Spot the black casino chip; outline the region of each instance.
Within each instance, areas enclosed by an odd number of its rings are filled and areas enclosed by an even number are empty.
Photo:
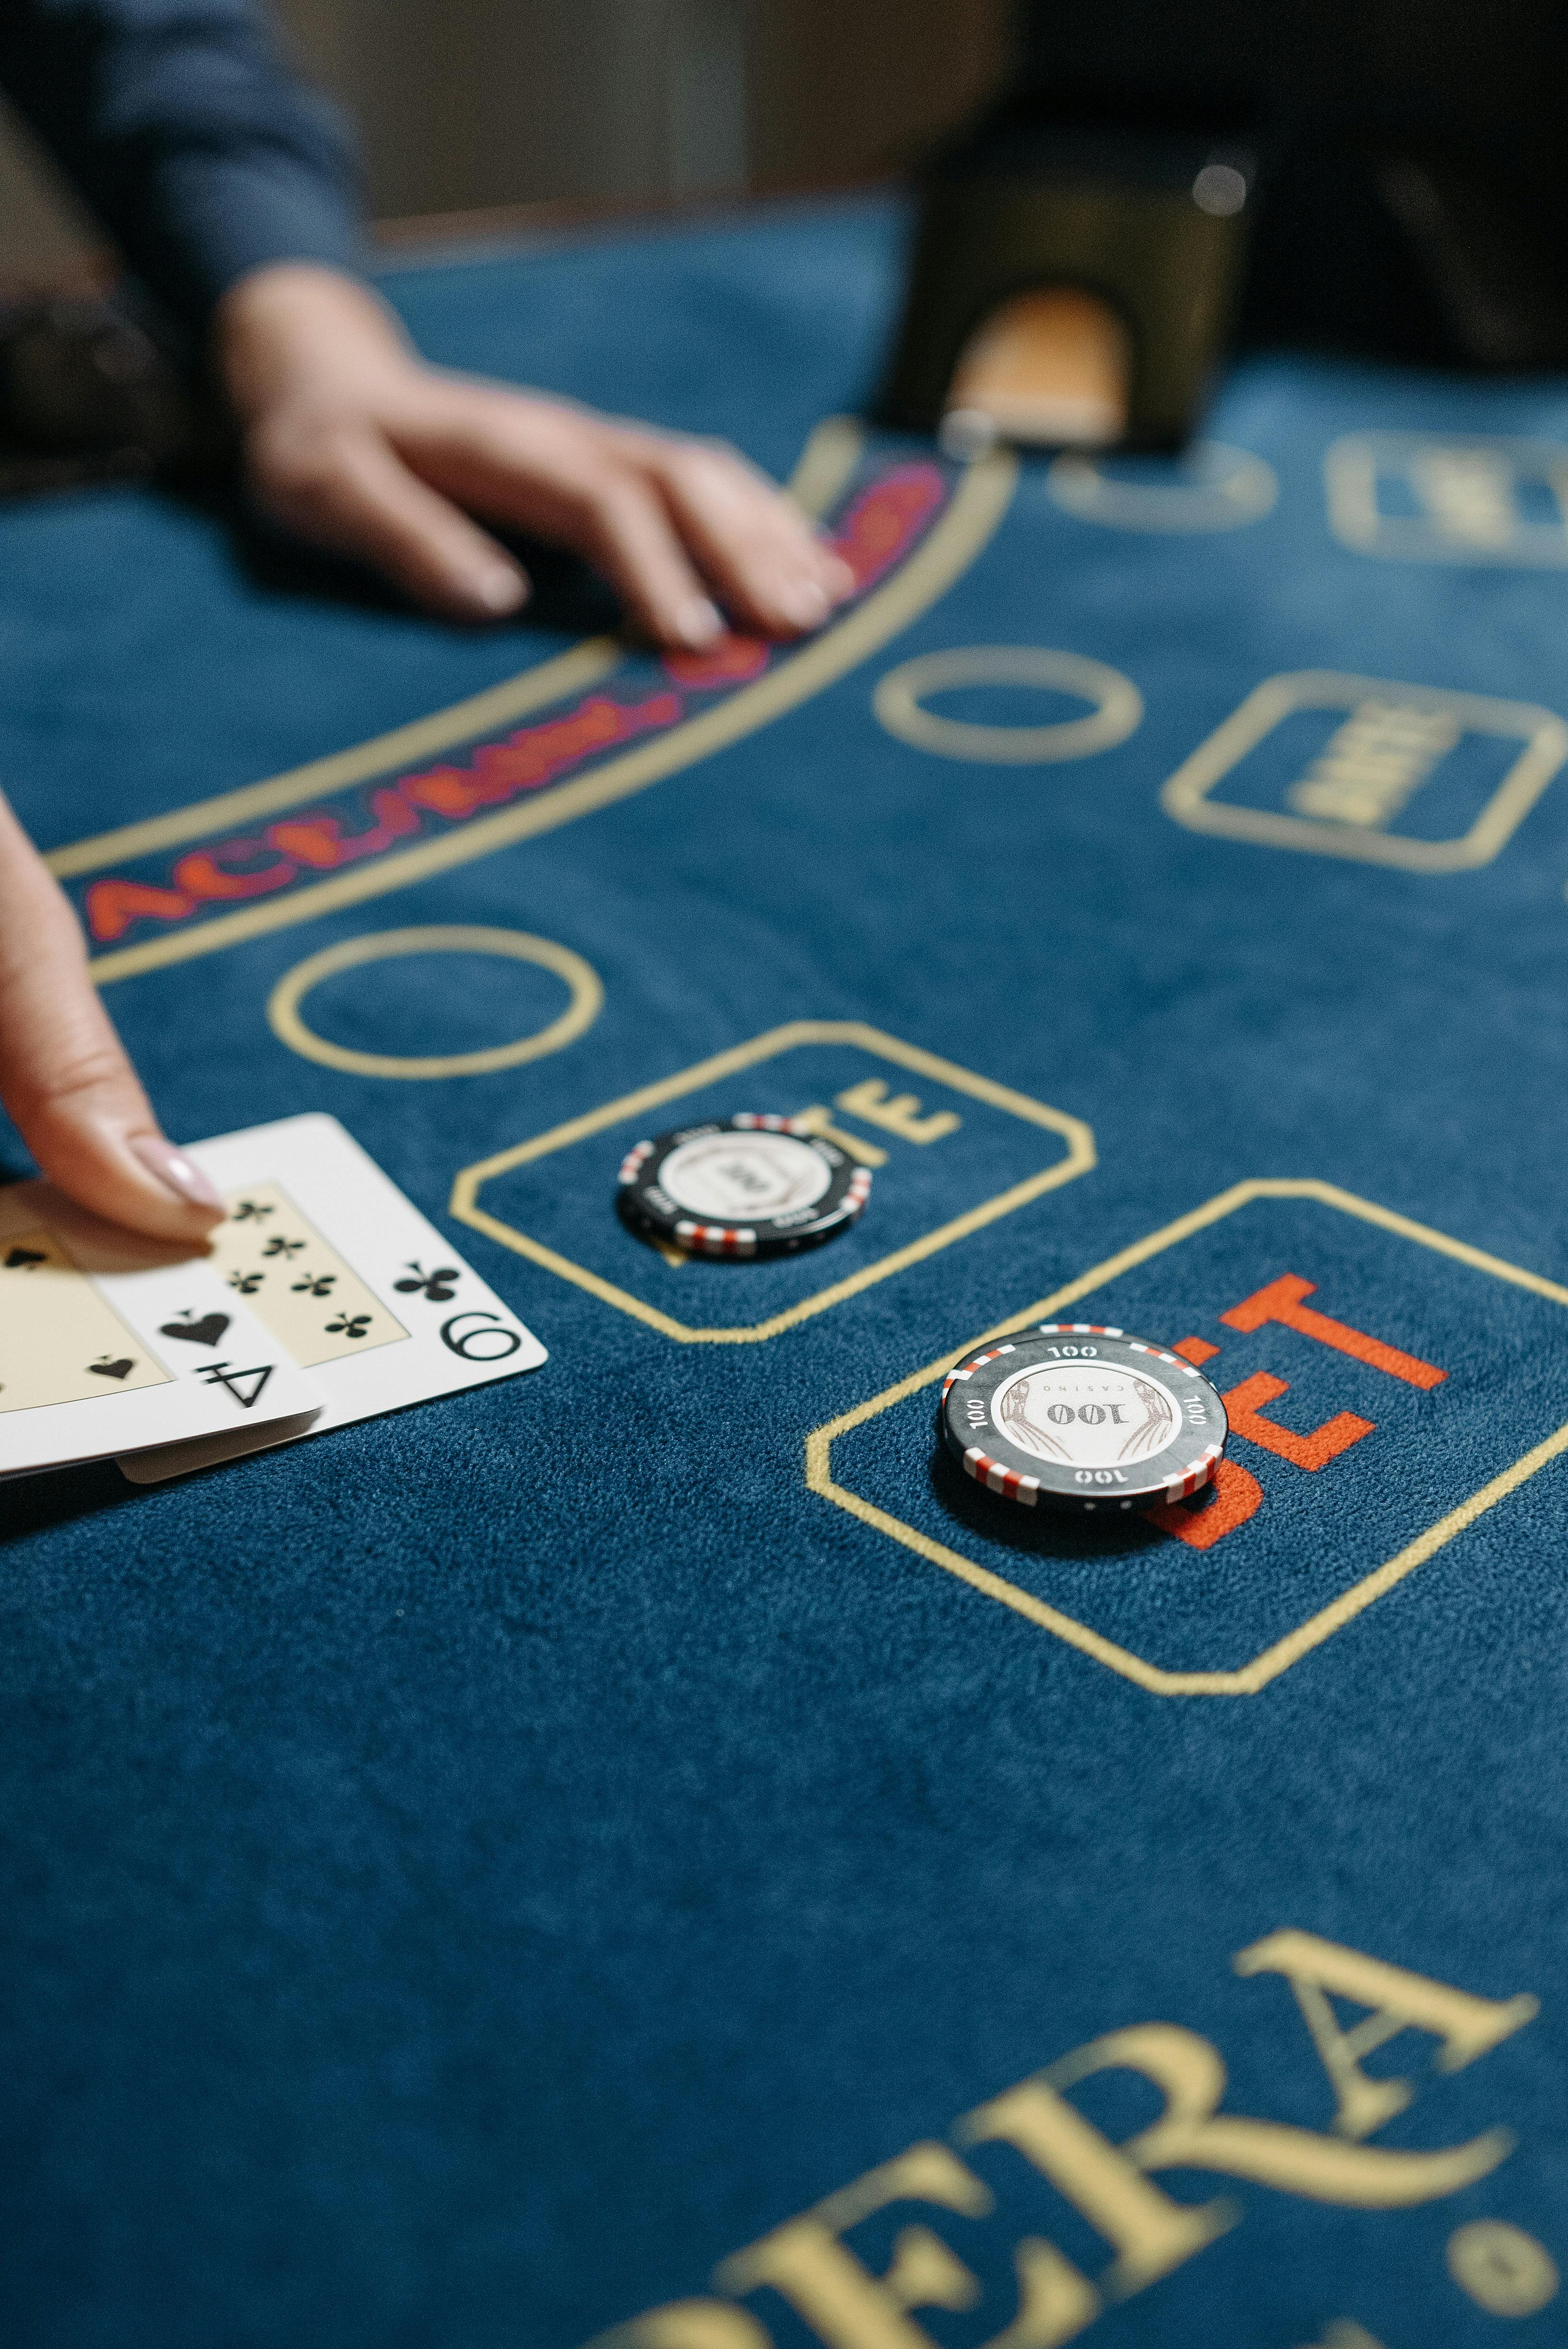
[[[871,1174],[837,1145],[782,1115],[739,1114],[641,1140],[628,1152],[619,1170],[618,1205],[632,1223],[694,1254],[732,1258],[780,1255],[818,1244],[844,1228],[862,1212],[870,1190]]]
[[[1089,1325],[1045,1324],[993,1342],[961,1361],[943,1382],[941,1414],[946,1441],[969,1475],[990,1490],[1022,1504],[1123,1509],[1176,1501],[1199,1490],[1212,1478],[1229,1433],[1224,1401],[1201,1372],[1168,1349],[1116,1330]]]

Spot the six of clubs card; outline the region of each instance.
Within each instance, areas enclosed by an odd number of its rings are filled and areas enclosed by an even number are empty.
[[[320,1406],[311,1433],[535,1368],[546,1358],[542,1346],[332,1117],[313,1112],[192,1145],[188,1151],[224,1196],[230,1213],[213,1238],[209,1265],[225,1299],[252,1314],[304,1371]],[[202,1432],[120,1460],[122,1471],[135,1482],[152,1482],[280,1441],[299,1431],[252,1427]]]
[[[223,1439],[239,1430],[276,1442],[304,1432],[322,1408],[314,1383],[296,1368],[287,1350],[224,1285],[214,1262],[118,1230],[78,1208],[47,1184],[28,1181],[0,1189],[0,1476],[116,1454],[130,1455],[183,1438]]]

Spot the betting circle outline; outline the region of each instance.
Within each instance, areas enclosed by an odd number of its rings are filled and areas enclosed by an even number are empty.
[[[622,1160],[618,1177],[618,1205],[631,1222],[691,1253],[728,1259],[786,1254],[827,1239],[859,1216],[870,1194],[871,1173],[837,1144],[808,1131],[798,1119],[777,1114],[743,1112],[677,1129],[634,1143]],[[725,1177],[715,1164],[721,1154],[751,1163],[760,1207],[742,1216],[727,1204]]]
[[[1030,644],[946,648],[916,657],[883,675],[873,693],[873,712],[886,730],[921,750],[969,763],[1033,764],[1075,760],[1112,748],[1137,730],[1144,714],[1143,698],[1129,679],[1105,663],[1068,651]],[[1033,727],[974,723],[952,719],[926,708],[926,697],[959,688],[992,684],[1021,686],[1069,694],[1094,704],[1089,715]]]
[[[562,1050],[595,1021],[602,1007],[605,990],[596,971],[575,950],[535,934],[487,926],[435,924],[363,934],[314,954],[293,967],[275,984],[266,1003],[267,1020],[279,1040],[302,1057],[343,1072],[379,1078],[429,1080],[499,1072]],[[396,1056],[340,1046],[308,1028],[299,1007],[306,996],[325,979],[366,964],[430,953],[472,953],[523,961],[550,970],[568,986],[571,999],[566,1010],[543,1028],[508,1044],[438,1056]]]
[[[941,1423],[946,1442],[970,1476],[991,1491],[1032,1507],[1042,1502],[1082,1509],[1145,1507],[1186,1498],[1211,1481],[1230,1429],[1223,1399],[1201,1372],[1168,1349],[1110,1326],[1053,1323],[1028,1328],[973,1351],[949,1371],[941,1393]]]

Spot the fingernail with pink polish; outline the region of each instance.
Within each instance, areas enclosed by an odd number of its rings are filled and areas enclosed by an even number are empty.
[[[715,605],[705,598],[693,597],[680,606],[674,616],[675,631],[682,642],[693,647],[706,647],[724,633],[724,620]]]
[[[477,599],[486,610],[499,616],[516,610],[524,602],[527,594],[526,583],[519,574],[508,566],[499,564],[475,575],[473,585]]]
[[[129,1148],[148,1173],[182,1205],[222,1211],[225,1203],[210,1180],[193,1162],[161,1135],[143,1134],[130,1138]]]
[[[807,579],[794,582],[778,593],[776,600],[781,612],[787,621],[803,630],[817,627],[826,620],[831,607],[829,596],[826,590],[815,581]]]

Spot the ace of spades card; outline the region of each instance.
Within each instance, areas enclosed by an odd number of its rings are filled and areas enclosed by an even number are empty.
[[[0,1478],[195,1438],[262,1430],[269,1442],[304,1432],[321,1407],[312,1382],[295,1367],[287,1351],[223,1286],[207,1256],[132,1235],[100,1221],[42,1182],[30,1180],[0,1189]]]
[[[546,1350],[331,1116],[309,1113],[190,1145],[187,1151],[225,1196],[228,1216],[211,1238],[212,1263],[225,1297],[246,1308],[306,1374],[323,1402],[311,1433],[536,1368]],[[142,1452],[119,1464],[132,1482],[152,1483],[289,1438],[259,1428]]]

